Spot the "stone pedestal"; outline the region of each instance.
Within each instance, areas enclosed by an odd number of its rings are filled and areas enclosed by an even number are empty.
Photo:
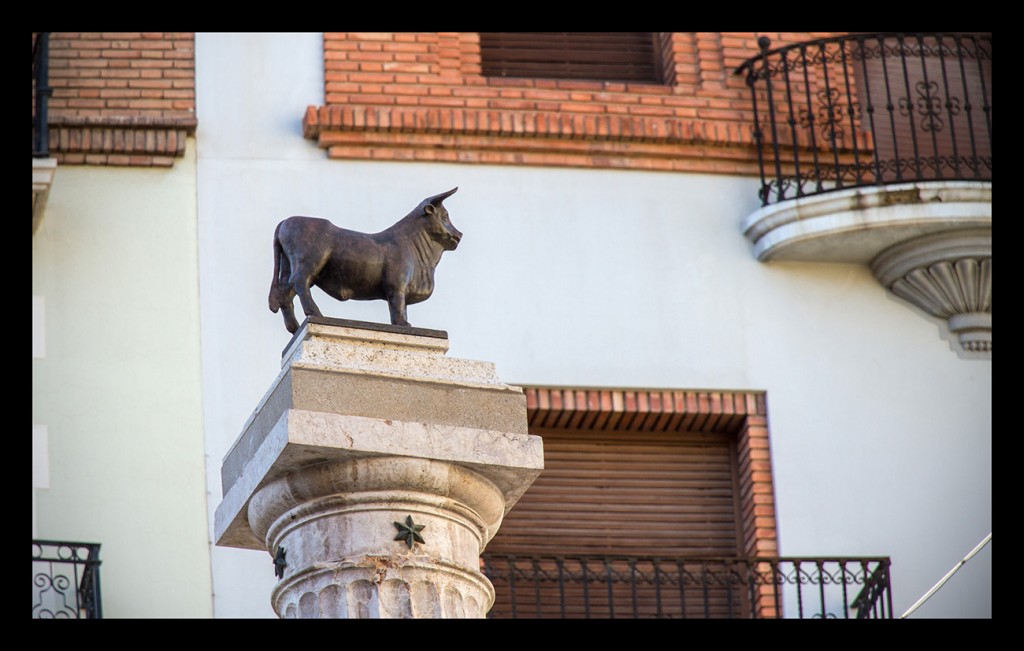
[[[494,599],[493,587],[479,570],[479,556],[500,525],[503,518],[543,469],[542,439],[527,433],[525,398],[521,389],[498,381],[492,364],[445,357],[449,343],[444,332],[311,317],[285,350],[281,372],[224,459],[222,469],[223,499],[215,514],[216,545],[265,550],[275,559],[279,580],[270,598],[280,617],[383,618],[484,618]]]

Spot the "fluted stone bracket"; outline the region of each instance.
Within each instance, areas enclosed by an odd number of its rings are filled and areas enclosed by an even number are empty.
[[[57,163],[56,158],[33,158],[33,234],[36,232],[43,218],[48,197],[56,173]]]
[[[951,347],[963,358],[991,358],[992,344],[991,306],[992,302],[992,245],[990,229],[969,229],[920,237],[892,247],[881,253],[871,264],[872,270],[879,282],[896,295],[943,322],[951,336]]]
[[[940,320],[945,334],[949,334],[952,349],[963,358],[991,358],[991,182],[969,181],[930,181],[838,190],[767,205],[751,214],[743,224],[744,235],[753,243],[754,256],[760,261],[793,261],[863,263],[870,265],[879,281],[894,294]]]
[[[273,557],[283,549],[283,574],[270,599],[280,617],[484,617],[494,600],[493,588],[479,570],[479,555],[498,529],[503,518],[543,469],[542,440],[527,433],[525,396],[520,388],[499,381],[491,363],[445,358],[449,342],[442,332],[377,326],[363,328],[356,322],[320,318],[307,320],[284,353],[283,368],[222,462],[223,499],[215,514],[215,540],[221,546],[266,550]],[[410,518],[420,527],[423,542],[396,540],[395,524]]]

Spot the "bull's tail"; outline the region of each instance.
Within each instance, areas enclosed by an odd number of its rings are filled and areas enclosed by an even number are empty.
[[[287,296],[288,279],[291,273],[290,268],[290,261],[284,253],[279,237],[281,225],[279,224],[275,231],[273,244],[274,258],[274,270],[268,300],[270,310],[275,314],[282,307]]]

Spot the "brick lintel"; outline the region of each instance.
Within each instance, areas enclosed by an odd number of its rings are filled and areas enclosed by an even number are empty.
[[[116,115],[78,116],[51,114],[47,123],[52,127],[100,127],[142,129],[181,129],[193,135],[197,125],[197,119],[194,115],[176,116],[134,116]]]
[[[490,135],[526,138],[553,137],[582,140],[626,143],[703,144],[718,146],[752,147],[755,143],[751,130],[739,124],[717,125],[711,130],[701,121],[670,117],[609,114],[575,114],[558,111],[499,110],[466,108],[362,106],[349,104],[344,106],[308,107],[303,117],[303,131],[306,138],[319,139],[326,133],[351,130],[414,133],[440,133],[458,135]]]

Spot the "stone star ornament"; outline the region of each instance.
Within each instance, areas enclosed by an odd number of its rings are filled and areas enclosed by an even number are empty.
[[[273,561],[275,568],[275,576],[280,579],[282,579],[284,575],[284,569],[287,565],[286,558],[286,550],[282,547],[278,547],[277,553]]]
[[[415,525],[411,515],[406,518],[405,523],[397,522],[393,523],[399,532],[394,539],[397,541],[405,541],[409,548],[412,549],[416,541],[425,545],[425,540],[421,537],[419,532],[423,530],[426,525]]]

